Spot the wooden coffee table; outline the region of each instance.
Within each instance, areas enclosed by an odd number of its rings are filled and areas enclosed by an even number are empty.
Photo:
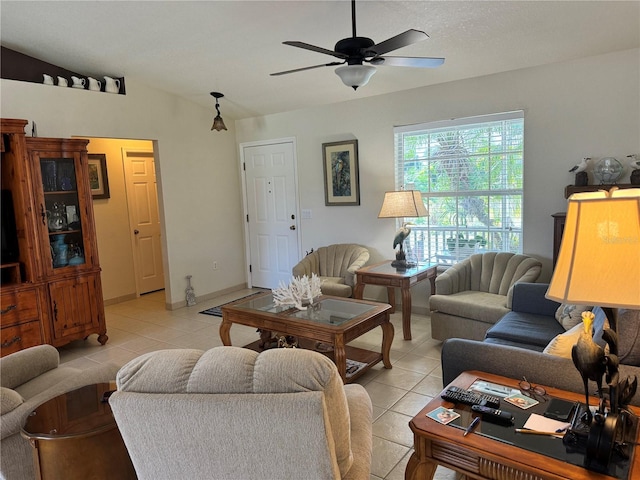
[[[471,433],[464,437],[464,428],[470,423],[473,416],[468,406],[456,405],[456,410],[461,412],[461,428],[451,425],[443,425],[425,415],[439,406],[452,408],[455,404],[442,400],[439,396],[435,398],[410,421],[409,425],[414,434],[414,451],[406,467],[405,480],[432,479],[437,466],[441,465],[475,479],[488,479],[505,480],[509,479],[538,480],[549,479],[600,480],[616,478],[568,462],[489,437],[483,434],[484,421]],[[507,386],[518,388],[518,380],[511,379],[476,371],[462,373],[452,384],[467,389],[475,380],[480,379]],[[583,395],[544,386],[549,397],[556,397],[572,401],[585,400]],[[640,478],[640,456],[636,448],[631,453],[628,480]],[[561,439],[557,438],[527,435],[529,441],[535,437],[536,441],[557,442],[552,448],[565,448]],[[637,416],[640,412],[640,408],[631,407],[631,411]],[[516,425],[512,428],[521,427],[519,423],[523,417],[516,417]],[[636,443],[640,438],[640,427],[636,433]],[[508,405],[503,399],[500,406],[506,409]],[[517,412],[517,406],[510,410]],[[585,456],[581,456],[581,463]]]
[[[411,311],[412,307],[411,292],[411,287],[425,279],[429,279],[431,284],[431,294],[435,294],[435,281],[437,273],[437,264],[424,264],[401,271],[391,266],[391,260],[382,262],[356,270],[356,286],[354,294],[355,299],[362,299],[364,288],[366,284],[383,286],[387,287],[388,302],[392,307],[392,314],[395,310],[395,287],[401,288],[402,298],[402,312],[403,338],[411,341]]]
[[[301,338],[301,347],[312,348],[320,343],[330,348],[319,350],[334,361],[344,382],[353,382],[375,364],[382,360],[385,368],[392,368],[390,360],[390,349],[395,330],[389,320],[390,305],[375,302],[328,296],[320,296],[316,308],[303,311],[292,308],[274,306],[271,292],[263,295],[253,296],[249,299],[242,299],[222,307],[223,319],[219,329],[220,337],[224,345],[231,345],[230,331],[232,324],[236,323],[262,330]],[[380,353],[349,346],[348,342],[379,326],[383,329],[382,345]],[[348,376],[346,369],[347,358],[365,364],[365,367]],[[258,351],[262,350],[259,340],[245,346]]]

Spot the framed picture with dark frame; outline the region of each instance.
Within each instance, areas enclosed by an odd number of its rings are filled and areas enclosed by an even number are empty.
[[[106,199],[110,198],[107,170],[106,155],[104,154],[88,154],[88,159],[89,179],[91,191],[93,199]]]
[[[323,164],[325,195],[325,205],[330,206],[355,206],[360,205],[359,180],[358,153],[358,147],[357,140],[344,141],[328,143],[323,143]]]

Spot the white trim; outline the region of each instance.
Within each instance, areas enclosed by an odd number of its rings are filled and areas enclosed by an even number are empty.
[[[482,115],[446,120],[415,124],[398,126],[394,127],[394,134],[413,132],[430,129],[445,128],[451,128],[459,126],[515,119],[520,118],[524,118],[524,111],[522,110],[493,114]]]

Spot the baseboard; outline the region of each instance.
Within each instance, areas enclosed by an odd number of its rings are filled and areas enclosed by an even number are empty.
[[[135,293],[130,293],[132,294],[129,294],[113,298],[107,300],[106,298],[104,301],[104,306],[107,306],[125,302],[127,301],[134,300],[138,297]]]
[[[224,295],[248,288],[247,283],[244,283],[234,286],[221,290],[209,293],[202,295],[196,296],[196,304],[200,302],[206,301]],[[186,299],[178,302],[170,303],[166,303],[164,307],[168,310],[175,310],[181,308],[186,307]]]

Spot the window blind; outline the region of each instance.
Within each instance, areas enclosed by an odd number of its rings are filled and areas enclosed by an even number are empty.
[[[408,248],[418,261],[446,264],[454,263],[477,251],[497,251],[522,252],[523,171],[524,161],[524,111],[510,112],[404,126],[394,127],[395,155],[395,177],[396,189],[415,189],[421,191],[429,213],[428,217],[405,220],[415,223],[414,232],[408,240]]]

